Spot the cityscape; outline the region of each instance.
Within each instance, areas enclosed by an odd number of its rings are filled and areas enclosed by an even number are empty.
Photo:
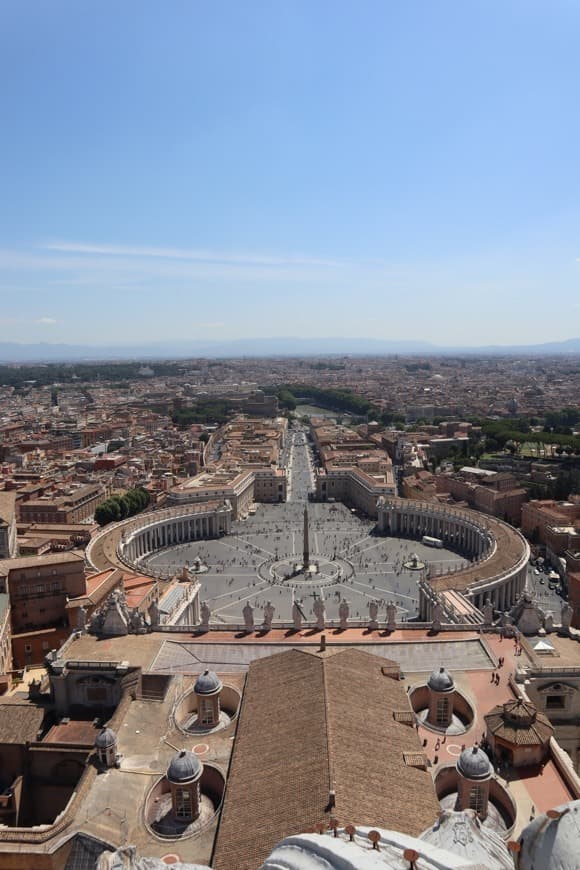
[[[293,850],[312,863],[321,853],[336,862],[352,836],[351,867],[364,867],[375,835],[388,867],[412,852],[423,867],[471,867],[486,856],[493,867],[511,867],[541,820],[575,807],[580,795],[580,500],[578,359],[573,357],[480,359],[427,357],[366,358],[334,357],[4,365],[1,370],[0,578],[3,613],[0,715],[6,768],[0,862],[18,852],[28,866],[81,867],[139,866],[144,858],[223,868],[294,867]],[[455,862],[459,831],[469,832],[461,864]],[[385,778],[397,782],[397,801],[383,797]],[[273,796],[282,786],[291,812]]]
[[[554,870],[580,870],[580,369],[578,100],[580,7],[565,0],[444,3],[365,1],[215,2],[5,0],[0,11],[2,98],[0,246],[0,870]]]

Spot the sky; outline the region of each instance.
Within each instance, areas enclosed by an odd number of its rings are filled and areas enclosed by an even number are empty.
[[[4,0],[0,5],[0,341],[106,344],[283,336],[418,339],[441,344],[525,344],[580,336],[580,4],[575,0],[436,0],[348,0],[210,0]]]

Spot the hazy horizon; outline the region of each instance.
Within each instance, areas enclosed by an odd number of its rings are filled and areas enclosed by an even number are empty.
[[[211,4],[102,1],[97,7],[64,0],[42,5],[29,0],[7,0],[0,12],[0,68],[5,82],[0,170],[3,206],[0,216],[0,341],[103,346],[280,338],[421,341],[440,346],[532,345],[566,340],[580,333],[580,220],[577,95],[580,6],[561,0],[548,4],[537,2],[405,4],[294,1],[290,4],[216,2]]]

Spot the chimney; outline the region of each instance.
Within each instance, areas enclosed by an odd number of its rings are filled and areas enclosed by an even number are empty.
[[[318,651],[322,652],[326,651],[326,635],[322,633],[320,641],[320,650]]]

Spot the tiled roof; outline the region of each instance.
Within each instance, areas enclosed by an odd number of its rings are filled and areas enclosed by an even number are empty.
[[[15,512],[15,492],[4,492],[0,492],[0,523],[8,524],[11,523],[14,518]]]
[[[44,709],[28,703],[12,703],[4,700],[0,705],[0,743],[6,743],[23,744],[29,741],[35,741],[44,718]]]
[[[73,550],[68,552],[58,553],[52,553],[47,556],[31,556],[0,560],[0,575],[8,576],[9,572],[13,570],[32,568],[45,568],[60,564],[73,563],[83,563],[84,559],[83,554]]]
[[[518,699],[495,707],[484,717],[488,729],[496,737],[503,741],[516,745],[542,745],[547,743],[553,735],[554,730],[548,719],[543,713],[537,712],[533,704]]]
[[[386,660],[355,649],[331,650],[321,653],[304,650],[293,650],[252,662],[248,674],[220,826],[212,866],[217,870],[249,870],[258,867],[278,841],[289,835],[311,829],[317,822],[335,817],[341,824],[356,823],[398,830],[416,836],[431,825],[440,809],[429,772],[407,764],[406,753],[418,757],[422,750],[416,731],[392,716],[410,706],[402,684],[380,672]],[[329,800],[331,790],[335,791],[335,807]]]

